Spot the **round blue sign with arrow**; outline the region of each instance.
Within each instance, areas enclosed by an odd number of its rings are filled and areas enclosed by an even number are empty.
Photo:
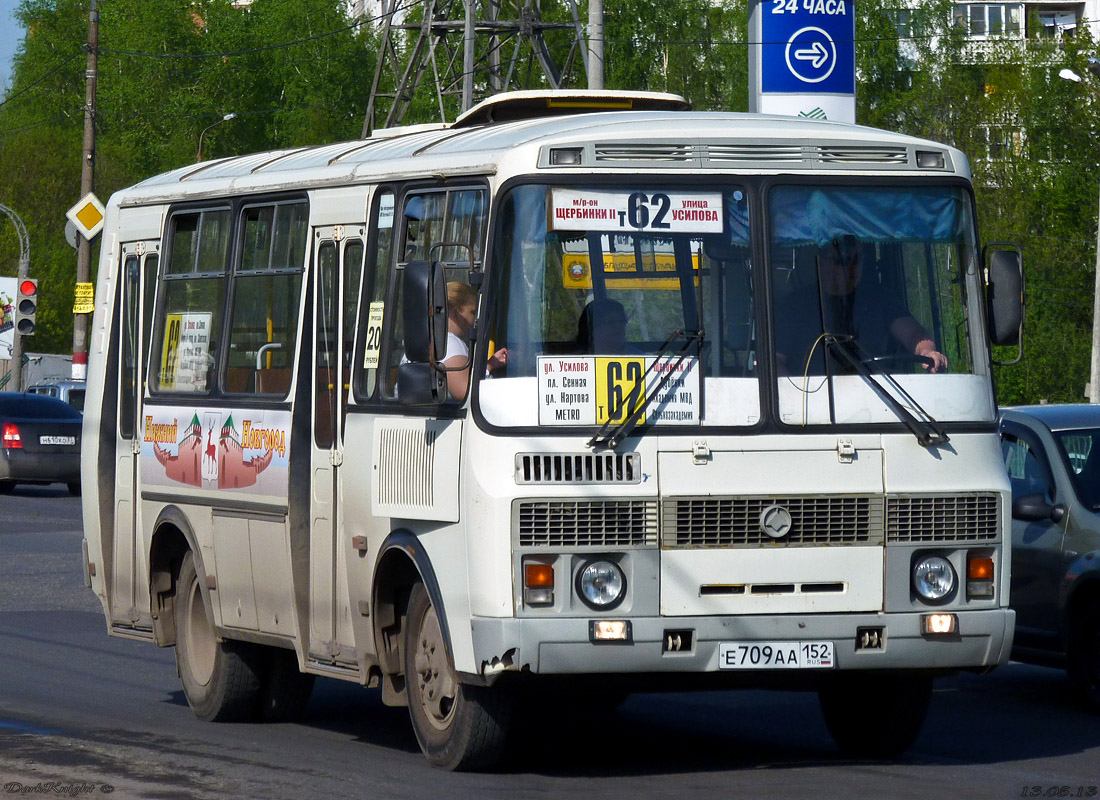
[[[761,60],[761,88],[763,92],[853,94],[855,90],[854,7],[852,0],[766,0],[760,4],[762,31]]]

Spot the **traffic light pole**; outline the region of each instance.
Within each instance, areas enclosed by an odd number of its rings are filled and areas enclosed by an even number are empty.
[[[8,216],[16,227],[20,246],[20,254],[17,271],[17,285],[21,284],[23,280],[29,276],[29,238],[25,227],[20,217],[11,209],[4,205],[0,205],[0,211]],[[22,391],[22,371],[23,349],[22,338],[16,326],[13,323],[13,346],[10,364],[14,373],[12,391]]]
[[[99,19],[96,0],[90,0],[89,27],[86,80],[86,95],[83,154],[81,178],[81,197],[85,196],[94,191],[94,171],[98,36]],[[78,313],[74,315],[72,378],[76,380],[85,380],[87,376],[89,313]],[[81,235],[78,239],[78,249],[76,283],[89,283],[91,270],[91,242]]]

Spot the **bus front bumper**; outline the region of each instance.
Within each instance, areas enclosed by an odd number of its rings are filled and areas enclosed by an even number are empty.
[[[820,673],[842,670],[924,670],[945,671],[989,668],[1007,661],[1011,648],[1016,612],[1004,608],[975,611],[956,611],[957,632],[948,634],[922,634],[922,618],[933,612],[848,614],[819,617],[801,615],[722,617],[622,617],[630,622],[630,642],[594,642],[590,635],[592,619],[617,619],[609,614],[582,618],[473,618],[472,625],[475,673],[484,678],[511,669],[551,675],[611,673],[697,673],[720,672],[719,655],[722,645],[784,642],[811,643],[832,642],[832,667],[797,671]],[[796,670],[763,670],[788,673]]]

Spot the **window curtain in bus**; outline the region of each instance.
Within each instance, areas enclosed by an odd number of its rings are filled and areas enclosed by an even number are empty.
[[[864,242],[896,242],[959,241],[963,236],[959,226],[965,215],[959,213],[964,197],[961,193],[945,192],[943,188],[892,190],[872,190],[846,186],[836,188],[784,187],[775,189],[771,198],[772,230],[775,243],[790,245],[824,245],[839,236],[850,234]]]

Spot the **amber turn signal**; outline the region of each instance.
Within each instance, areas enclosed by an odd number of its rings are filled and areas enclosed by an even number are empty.
[[[554,584],[554,572],[553,565],[548,564],[530,563],[524,564],[524,581],[526,587],[552,587]]]

